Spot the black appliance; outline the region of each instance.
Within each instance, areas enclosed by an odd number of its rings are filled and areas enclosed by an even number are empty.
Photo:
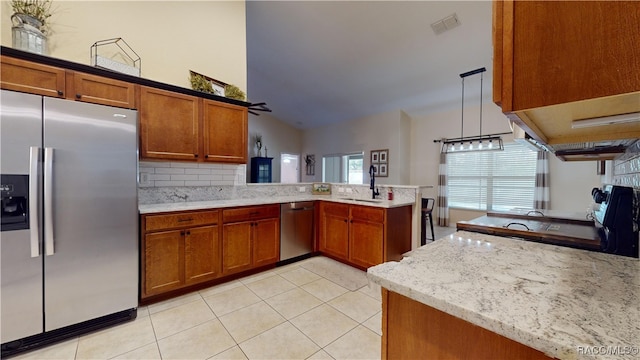
[[[28,195],[29,175],[10,175],[2,174],[0,177],[0,207],[1,229],[3,231],[20,230],[29,228],[28,215]]]
[[[637,220],[634,216],[634,208],[639,205],[634,203],[635,196],[633,188],[613,185],[606,185],[601,189],[595,187],[592,191],[593,200],[600,206],[594,213],[595,218],[598,228],[598,233],[601,239],[601,248],[602,252],[638,258],[639,256],[638,246],[639,240],[638,225]]]

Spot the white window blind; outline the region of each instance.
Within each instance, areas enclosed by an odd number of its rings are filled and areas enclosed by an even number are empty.
[[[537,153],[517,143],[512,143],[504,145],[504,151],[489,151],[447,153],[448,195],[449,207],[482,210],[507,211],[516,208],[532,208],[534,204]]]

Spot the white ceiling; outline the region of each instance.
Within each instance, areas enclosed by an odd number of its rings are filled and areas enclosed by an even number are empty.
[[[459,74],[485,66],[483,98],[490,99],[492,70],[491,19],[491,1],[460,2],[454,1],[247,1],[247,13],[248,99],[253,102],[265,101],[275,117],[298,128],[306,129],[394,110],[402,110],[413,116],[461,106],[461,84]],[[462,24],[440,35],[435,35],[430,24],[454,13]],[[465,81],[465,102],[477,99],[480,91],[479,86],[469,87]]]

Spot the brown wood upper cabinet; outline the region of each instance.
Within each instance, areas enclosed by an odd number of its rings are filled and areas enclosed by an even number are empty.
[[[247,142],[248,130],[247,109],[243,107],[204,99],[196,97],[142,86],[140,93],[140,105],[141,158],[146,159],[184,160],[210,162],[247,163]]]
[[[73,98],[73,100],[131,109],[135,108],[135,97],[134,84],[126,82],[84,73],[67,71],[67,80],[66,85],[68,98]]]
[[[2,89],[12,90],[51,97],[63,98],[72,100],[125,108],[135,108],[134,84],[94,75],[71,71],[56,67],[8,57],[2,56],[1,76],[0,81]]]
[[[247,163],[247,146],[248,128],[247,109],[243,107],[207,100],[203,100],[203,123],[204,161],[216,162]]]
[[[572,129],[570,123],[574,120],[635,112],[640,111],[640,16],[640,8],[636,1],[516,1],[509,0],[493,2],[493,24],[494,68],[493,91],[494,100],[508,116],[524,128],[534,138],[548,144],[640,138],[640,123],[612,125],[577,129]]]
[[[140,157],[144,159],[189,160],[197,160],[200,152],[199,142],[200,126],[199,127],[200,112],[199,99],[191,96],[153,88],[141,86],[140,91],[140,109],[139,113],[140,127]]]
[[[320,202],[320,209],[319,250],[321,252],[354,265],[361,268],[366,268],[391,260],[400,260],[402,253],[411,250],[411,206],[385,209],[376,207],[325,202]]]

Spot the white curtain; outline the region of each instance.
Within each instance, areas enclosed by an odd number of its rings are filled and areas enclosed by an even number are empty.
[[[536,167],[535,194],[534,192],[534,209],[549,209],[550,205],[549,184],[549,168],[548,153],[545,151],[538,151]]]
[[[438,207],[438,225],[445,227],[449,226],[449,214],[448,201],[447,178],[447,174],[446,153],[441,153],[440,156],[438,186],[437,209]]]

